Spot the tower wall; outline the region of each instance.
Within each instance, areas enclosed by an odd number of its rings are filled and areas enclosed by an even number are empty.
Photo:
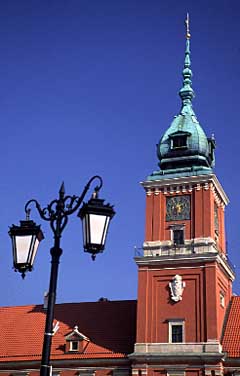
[[[142,256],[135,259],[138,266],[138,297],[137,320],[137,335],[135,349],[136,356],[153,357],[160,357],[164,373],[171,363],[179,372],[180,362],[198,364],[200,357],[203,364],[208,364],[210,356],[212,364],[207,366],[216,369],[221,368],[221,343],[222,331],[225,317],[232,294],[232,283],[234,275],[227,259],[225,244],[224,210],[228,200],[214,173],[203,176],[193,176],[170,179],[164,178],[158,181],[147,181],[142,183],[146,191],[146,229]],[[175,237],[174,231],[180,232],[185,235],[179,240]],[[170,370],[167,374],[176,374]]]
[[[181,223],[184,227],[184,236],[186,240],[196,243],[198,239],[203,242],[207,239],[212,239],[212,241],[219,252],[226,253],[224,214],[224,209],[227,202],[226,198],[222,193],[218,185],[213,183],[212,174],[208,179],[205,177],[203,182],[192,182],[190,178],[182,185],[176,185],[175,181],[164,186],[164,179],[158,186],[156,181],[154,185],[146,184],[146,215],[145,238],[145,244],[149,244],[152,242],[160,242],[159,245],[171,245],[172,237],[172,233],[171,229],[173,225]],[[189,219],[177,220],[166,220],[167,210],[167,197],[180,197],[186,196],[190,197],[191,206]]]
[[[150,265],[139,266],[138,318],[137,323],[137,343],[169,343],[169,320],[184,320],[184,342],[191,343],[214,341],[220,341],[224,316],[230,300],[232,292],[228,277],[217,261],[210,261],[207,258],[199,263],[194,260],[190,263],[183,260],[173,263],[173,260],[169,260],[164,264],[156,260]],[[175,275],[180,275],[185,285],[181,301],[175,302],[171,300],[169,284]]]

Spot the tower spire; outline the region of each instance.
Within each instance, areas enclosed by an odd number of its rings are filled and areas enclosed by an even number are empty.
[[[191,82],[192,75],[190,55],[190,37],[191,39],[190,30],[190,22],[189,15],[187,12],[187,16],[185,21],[186,29],[186,46],[184,64],[184,68],[182,73],[183,77],[183,86],[179,92],[179,94],[182,100],[182,105],[181,114],[189,113],[193,113],[192,106],[192,100],[194,96],[194,92],[191,85],[192,85],[192,80]]]
[[[185,22],[186,26],[186,38],[189,39],[190,39],[191,36],[190,31],[190,22],[189,13],[187,13]]]

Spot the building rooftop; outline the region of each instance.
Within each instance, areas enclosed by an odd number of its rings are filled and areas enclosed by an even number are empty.
[[[56,304],[55,309],[55,318],[54,323],[59,322],[59,329],[53,337],[51,358],[52,360],[83,359],[101,359],[125,358],[134,351],[134,344],[136,340],[136,313],[137,301],[133,300],[115,301],[102,300],[97,302]],[[0,343],[0,363],[14,362],[19,361],[32,361],[41,359],[42,345],[46,311],[42,305],[28,305],[26,306],[0,307],[0,328],[2,340]],[[222,343],[223,347],[223,351],[227,353],[227,358],[235,358],[240,357],[240,296],[233,296],[226,316]],[[72,352],[66,350],[66,338],[77,326],[80,334],[89,339],[89,341],[82,351]]]
[[[225,322],[225,324],[222,343],[223,347],[223,351],[228,353],[228,358],[233,358],[240,357],[240,314],[239,316],[240,310],[240,296],[233,296],[230,304]]]
[[[132,300],[126,300],[124,301],[103,301],[84,303],[73,303],[57,304],[55,307],[55,318],[54,323],[59,322],[59,329],[53,337],[51,359],[62,359],[99,358],[123,358],[133,351],[135,339],[136,315],[136,301]],[[4,307],[0,308],[0,329],[2,340],[0,343],[0,362],[39,360],[41,356],[46,311],[42,305],[30,305],[26,306]],[[82,351],[76,352],[66,352],[66,340],[65,336],[72,332],[75,326],[78,326],[79,331],[90,340]]]

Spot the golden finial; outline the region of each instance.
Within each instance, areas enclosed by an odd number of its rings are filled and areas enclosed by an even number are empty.
[[[190,39],[191,36],[190,31],[190,24],[189,13],[187,13],[186,20],[185,19],[186,29],[186,38],[189,39]]]

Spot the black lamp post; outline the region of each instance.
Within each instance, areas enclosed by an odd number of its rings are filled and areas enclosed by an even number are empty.
[[[13,225],[10,227],[9,234],[12,240],[14,270],[21,272],[23,279],[26,272],[32,270],[39,243],[43,238],[43,234],[39,226],[29,219],[30,210],[29,207],[31,203],[34,203],[41,218],[49,222],[54,235],[54,245],[50,251],[52,257],[51,262],[51,270],[45,328],[40,373],[41,376],[48,376],[50,368],[49,362],[50,358],[53,331],[54,309],[56,298],[57,281],[59,260],[62,253],[60,246],[60,241],[62,233],[68,221],[68,217],[80,208],[78,216],[82,219],[84,252],[90,252],[94,261],[96,255],[104,250],[106,237],[110,221],[115,213],[112,206],[108,204],[104,204],[104,200],[98,198],[98,193],[102,186],[102,180],[100,176],[93,176],[88,182],[80,196],[74,196],[65,195],[64,183],[59,190],[59,198],[52,201],[43,209],[36,199],[31,199],[25,204],[26,220],[20,222],[20,226]],[[101,183],[95,187],[94,192],[91,199],[80,207],[86,194],[89,189],[91,184],[96,178]]]

